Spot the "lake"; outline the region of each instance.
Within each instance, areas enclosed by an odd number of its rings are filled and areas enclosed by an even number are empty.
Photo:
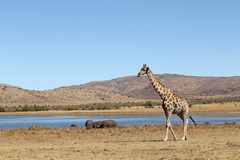
[[[0,116],[0,129],[23,128],[28,128],[35,125],[43,127],[51,127],[68,128],[71,124],[75,124],[80,127],[85,127],[85,122],[90,119],[94,121],[99,121],[104,120],[111,119],[115,120],[118,124],[118,126],[130,126],[137,125],[141,126],[147,124],[165,124],[166,120],[165,116],[61,116],[56,115],[52,116]],[[200,123],[208,122],[214,124],[222,123],[227,122],[240,122],[240,118],[239,113],[209,113],[205,114],[192,114],[193,119],[195,120],[197,124],[202,124]],[[174,115],[173,117],[172,115],[172,124],[182,124],[182,120],[178,117]],[[193,124],[191,120],[189,119],[190,124]]]

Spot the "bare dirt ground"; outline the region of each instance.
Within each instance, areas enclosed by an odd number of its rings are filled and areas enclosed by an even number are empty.
[[[168,159],[192,159],[196,160],[211,159],[240,159],[240,123],[228,123],[215,125],[206,123],[196,126],[190,125],[188,130],[189,138],[186,142],[181,140],[182,132],[182,126],[178,125],[174,125],[173,128],[180,140],[174,141],[171,135],[169,141],[165,142],[163,140],[165,133],[165,126],[161,125],[124,127],[85,130],[85,128],[70,128],[66,129],[54,128],[42,128],[37,126],[26,129],[20,129],[0,130],[0,159],[9,160],[60,160],[99,159],[161,159],[159,160]]]

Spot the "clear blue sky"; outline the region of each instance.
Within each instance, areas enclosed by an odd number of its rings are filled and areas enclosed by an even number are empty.
[[[154,73],[161,74],[165,73],[201,76],[240,76],[240,0],[234,0],[0,0],[0,83],[6,83],[28,89],[40,90],[51,89],[62,86],[77,85],[92,81],[107,80],[125,76],[136,75],[143,63],[147,63]]]

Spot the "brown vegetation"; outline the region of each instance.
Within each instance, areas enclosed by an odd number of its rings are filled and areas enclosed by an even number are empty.
[[[113,103],[120,102],[124,103],[125,102],[138,102],[139,100],[137,99],[122,95],[118,93],[112,93],[112,92],[95,89],[90,89],[92,90],[86,89],[68,87],[64,87],[52,90],[40,91],[27,90],[7,85],[1,85],[0,83],[0,105],[4,107],[13,106],[35,106],[33,105],[42,106],[64,106],[84,104],[101,103],[108,103],[112,102]]]
[[[100,103],[128,103],[145,102],[147,100],[160,99],[145,76],[138,79],[135,75],[129,77],[123,77],[111,80],[105,81],[92,82],[86,84],[66,87],[62,87],[51,90],[40,91],[28,90],[4,84],[0,84],[0,105],[4,107],[9,106],[13,106],[18,107],[19,105],[24,106],[35,106],[33,105],[42,106],[67,106]],[[220,102],[222,103],[227,102],[240,101],[240,76],[232,77],[199,77],[165,74],[162,75],[156,75],[161,81],[165,85],[172,89],[176,94],[184,96],[191,100],[194,103],[213,103]]]
[[[87,130],[84,128],[71,128],[67,129],[53,128],[43,128],[36,126],[34,126],[28,129],[20,129],[0,130],[0,137],[1,144],[0,149],[0,159],[13,159],[56,160],[79,159],[180,159],[191,159],[195,160],[210,159],[240,159],[240,134],[239,136],[240,127],[240,123],[228,123],[215,125],[207,123],[196,126],[190,125],[189,128],[189,141],[180,141],[182,140],[173,141],[172,136],[168,142],[162,141],[165,133],[165,125],[159,125],[123,127],[100,129],[93,129]],[[173,125],[173,128],[180,140],[182,133],[182,126],[178,125]]]
[[[91,109],[89,110],[59,110],[39,111],[32,111],[24,112],[26,111],[10,112],[0,112],[0,115],[99,115],[129,115],[164,115],[163,110],[160,105],[159,106],[149,107],[143,106],[121,107],[117,109],[113,109],[101,110],[102,109],[96,110]],[[212,113],[210,112],[218,113],[225,113],[229,112],[230,113],[234,113],[238,114],[240,111],[240,102],[234,102],[230,103],[226,103],[220,104],[222,103],[208,104],[197,104],[193,105],[190,109],[190,114],[197,113]]]

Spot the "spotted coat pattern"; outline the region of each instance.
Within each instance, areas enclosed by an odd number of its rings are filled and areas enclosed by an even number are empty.
[[[176,141],[176,137],[173,131],[171,124],[171,116],[172,114],[176,114],[183,120],[184,130],[183,140],[187,140],[188,139],[187,135],[188,115],[189,109],[189,105],[185,98],[175,95],[171,89],[163,85],[155,76],[149,68],[145,65],[143,65],[143,66],[140,71],[139,70],[138,77],[139,77],[146,74],[152,85],[155,90],[161,98],[163,102],[162,103],[162,107],[164,111],[167,120],[166,127],[166,135],[164,140],[165,142],[168,138],[168,131],[170,128],[171,133]]]

